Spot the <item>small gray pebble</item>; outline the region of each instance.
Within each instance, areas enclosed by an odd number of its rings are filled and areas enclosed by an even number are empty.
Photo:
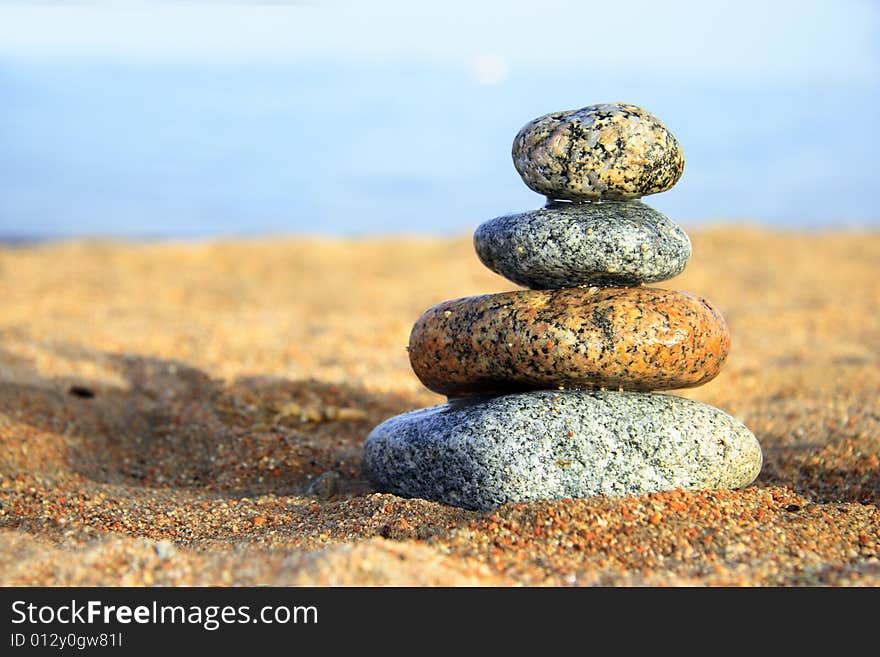
[[[306,490],[306,495],[325,500],[329,499],[338,493],[338,485],[342,475],[335,471],[326,471],[311,482]]]
[[[176,546],[172,542],[165,540],[161,540],[153,543],[152,547],[155,554],[162,560],[166,560],[171,558],[176,554],[177,550]]]
[[[507,502],[653,493],[678,488],[687,490],[744,487],[753,481],[761,470],[762,454],[757,439],[742,423],[717,408],[685,398],[657,393],[546,390],[485,398],[467,398],[393,417],[376,427],[367,438],[362,469],[378,489],[407,497],[417,497],[471,509],[487,510]]]
[[[639,201],[607,202],[555,202],[541,209],[498,217],[480,225],[474,233],[474,248],[484,265],[513,282],[534,289],[552,289],[582,285],[619,286],[663,281],[678,275],[686,267],[691,255],[691,243],[687,234],[679,225],[662,213]]]

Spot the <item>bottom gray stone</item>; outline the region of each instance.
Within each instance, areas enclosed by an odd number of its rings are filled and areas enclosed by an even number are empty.
[[[417,410],[388,419],[369,433],[364,450],[363,471],[377,489],[406,497],[417,497],[470,509],[488,510],[506,502],[642,494],[679,488],[687,490],[743,487],[753,482],[762,467],[762,453],[757,439],[742,423],[717,408],[688,399],[667,394],[570,390],[528,392],[497,397],[457,399],[435,407]]]

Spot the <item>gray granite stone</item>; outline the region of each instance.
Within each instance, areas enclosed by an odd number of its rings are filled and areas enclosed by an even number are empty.
[[[683,271],[691,255],[691,242],[684,230],[664,214],[639,201],[608,201],[604,202],[555,202],[541,209],[498,217],[480,225],[474,233],[474,247],[481,261],[490,269],[515,283],[534,289],[551,289],[583,285],[606,286],[624,286],[668,280]]]
[[[623,103],[593,105],[575,110],[551,113],[534,119],[521,129],[514,140],[512,151],[514,164],[523,181],[530,189],[554,199],[581,200],[613,199],[626,200],[668,190],[678,181],[684,169],[684,159],[679,143],[671,132],[654,115],[635,105]]]
[[[407,497],[419,497],[469,509],[487,510],[503,503],[609,495],[643,494],[679,488],[688,490],[745,487],[757,477],[762,463],[762,452],[754,435],[739,421],[712,406],[684,398],[664,394],[568,390],[527,392],[496,397],[460,399],[393,417],[376,427],[367,438],[362,470],[378,489]]]

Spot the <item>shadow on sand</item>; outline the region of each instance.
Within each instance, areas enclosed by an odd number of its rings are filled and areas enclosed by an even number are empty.
[[[115,383],[89,378],[44,378],[28,359],[6,352],[0,353],[0,422],[5,418],[6,430],[0,432],[0,469],[6,473],[25,472],[50,479],[72,473],[102,483],[160,488],[176,487],[195,488],[221,496],[253,495],[271,492],[280,495],[302,495],[318,475],[332,470],[340,474],[334,495],[343,496],[372,490],[359,471],[363,444],[371,428],[388,417],[419,406],[419,402],[405,395],[379,394],[354,386],[316,381],[297,381],[261,376],[238,379],[228,385],[185,363],[133,355],[122,356],[72,347],[52,347],[69,360],[88,361],[116,374]]]

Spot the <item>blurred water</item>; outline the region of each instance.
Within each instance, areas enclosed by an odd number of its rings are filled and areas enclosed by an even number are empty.
[[[136,237],[183,237],[293,233],[356,235],[383,233],[464,233],[497,214],[540,206],[544,200],[523,186],[511,163],[510,148],[514,134],[528,120],[546,112],[617,100],[640,104],[659,116],[679,136],[687,161],[684,176],[674,189],[646,200],[688,226],[707,221],[744,221],[790,227],[877,226],[880,221],[874,198],[878,185],[876,160],[880,147],[880,93],[874,85],[846,82],[819,85],[803,79],[789,83],[756,79],[665,78],[598,74],[591,70],[517,70],[500,84],[485,84],[463,68],[414,61],[335,62],[324,59],[285,64],[112,63],[105,60],[2,59],[0,68],[0,239],[109,235]]]

